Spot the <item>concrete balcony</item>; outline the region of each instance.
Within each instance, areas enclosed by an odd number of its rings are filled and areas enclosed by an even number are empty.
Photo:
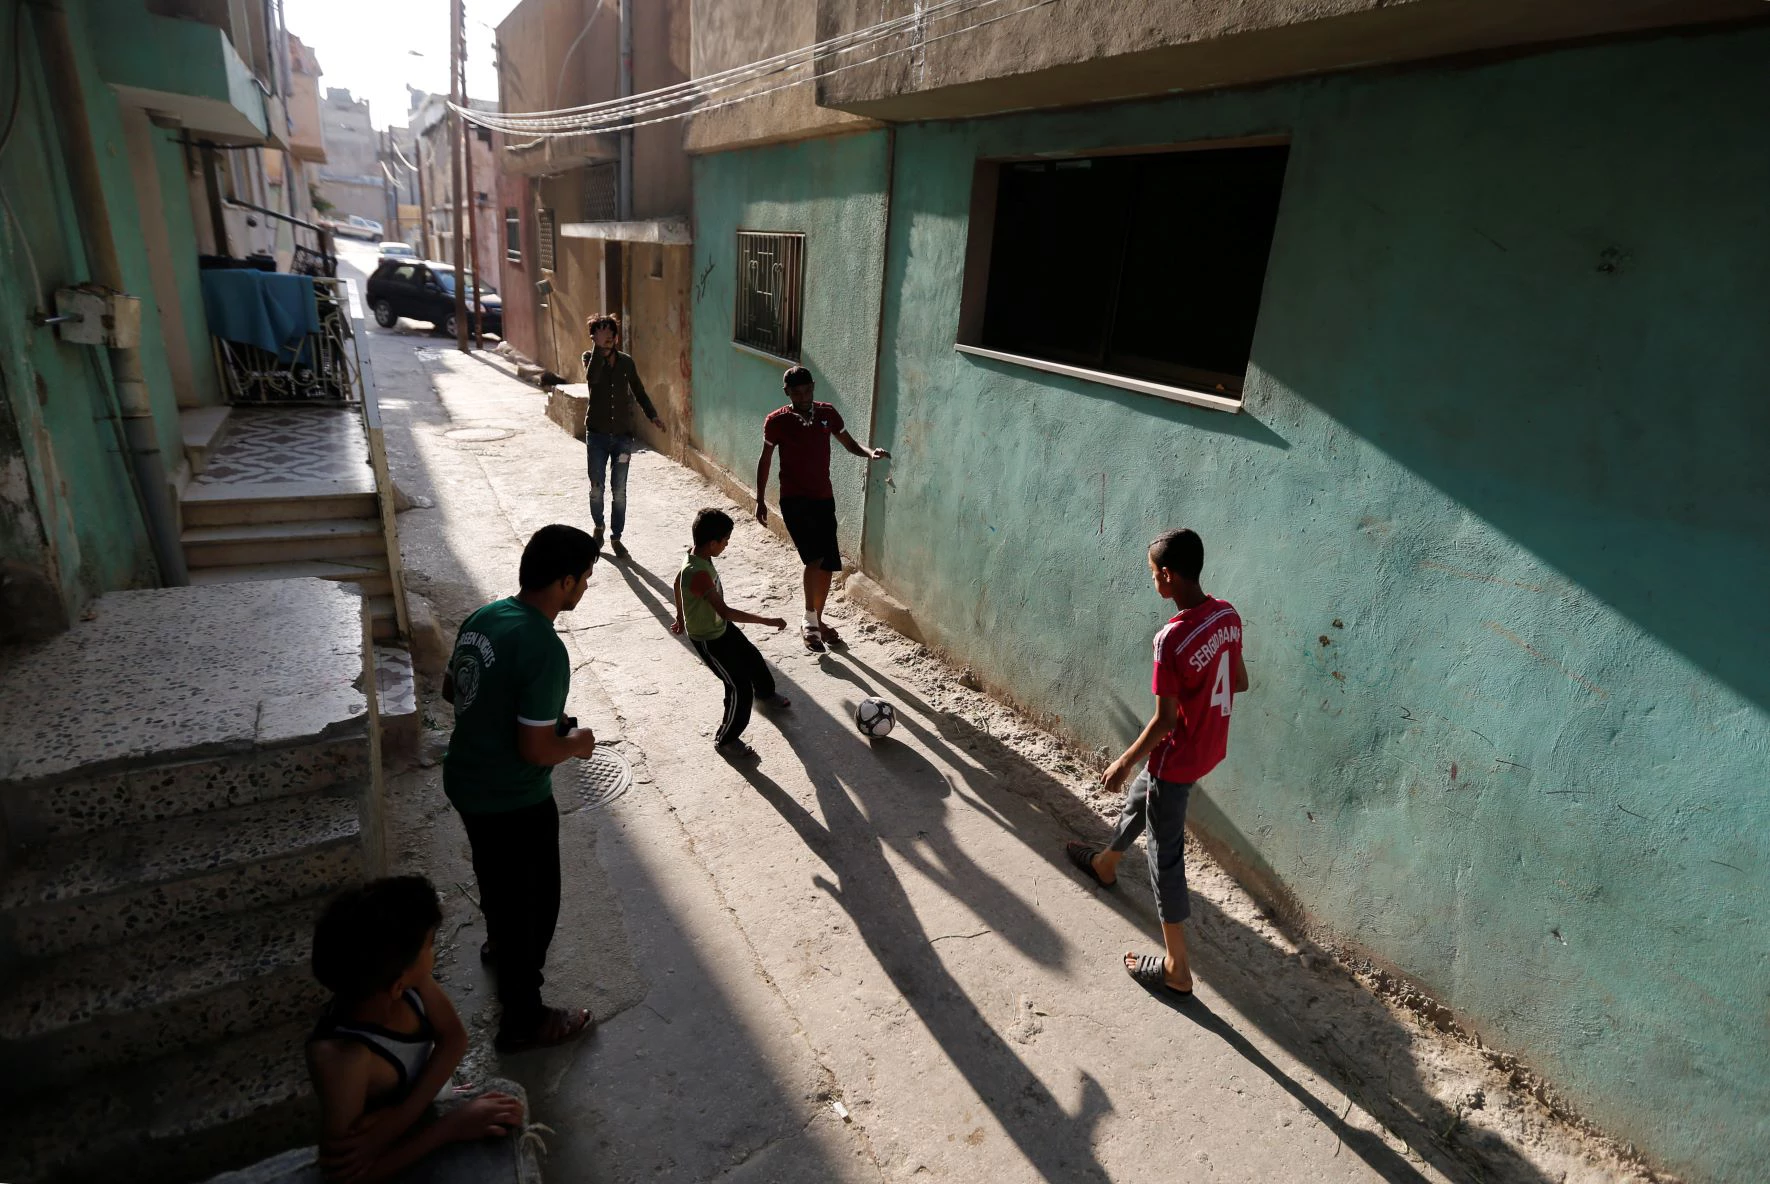
[[[1206,0],[1182,5],[1163,0],[1131,0],[1123,5],[1054,4],[1034,6],[1027,0],[933,20],[872,50],[905,48],[905,52],[824,76],[816,85],[819,105],[877,119],[897,121],[970,117],[1016,110],[1069,106],[1265,82],[1307,74],[1478,53],[1512,52],[1556,42],[1765,17],[1762,0],[1573,0],[1552,4],[1521,0]],[[835,36],[914,12],[913,0],[816,0],[819,36]],[[818,63],[821,71],[847,67],[854,58],[832,56]]]
[[[93,45],[100,75],[125,104],[145,109],[158,123],[178,125],[203,138],[222,144],[265,144],[271,130],[264,89],[222,30],[202,22],[154,15],[124,0],[106,0],[93,15],[109,33]]]

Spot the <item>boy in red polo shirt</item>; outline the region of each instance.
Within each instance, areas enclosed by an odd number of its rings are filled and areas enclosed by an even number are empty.
[[[1125,953],[1125,969],[1143,986],[1191,996],[1193,983],[1187,957],[1183,923],[1191,911],[1183,864],[1185,814],[1192,785],[1224,759],[1234,696],[1250,686],[1242,655],[1242,623],[1232,605],[1205,593],[1199,583],[1203,562],[1203,544],[1196,532],[1184,529],[1166,532],[1151,543],[1147,558],[1157,592],[1181,610],[1155,635],[1153,689],[1158,701],[1157,710],[1138,738],[1104,773],[1101,781],[1110,791],[1121,788],[1139,763],[1148,757],[1148,765],[1129,787],[1113,839],[1106,849],[1098,851],[1078,842],[1066,845],[1067,858],[1100,887],[1114,887],[1118,863],[1139,834],[1147,830],[1147,853],[1164,939],[1165,957]]]
[[[867,460],[889,459],[887,450],[860,445],[851,437],[839,412],[831,404],[814,401],[814,381],[809,369],[797,365],[784,373],[784,388],[791,402],[769,414],[764,421],[764,445],[757,468],[756,517],[765,526],[769,517],[765,497],[774,449],[781,449],[779,504],[782,520],[805,566],[803,583],[805,611],[802,635],[806,648],[815,653],[826,652],[826,643],[841,644],[841,637],[821,619],[833,574],[842,570],[833,491],[830,480],[830,440],[833,436],[850,452]]]

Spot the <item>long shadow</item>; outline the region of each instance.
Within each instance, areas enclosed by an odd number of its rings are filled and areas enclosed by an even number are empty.
[[[824,825],[757,768],[742,773],[828,867],[835,881],[816,875],[812,881],[842,907],[897,990],[1021,1152],[1046,1181],[1109,1180],[1092,1149],[1096,1124],[1114,1108],[1098,1081],[1084,1073],[1079,1112],[1071,1116],[986,1019],[938,957],[906,891],[886,858],[884,841],[839,778],[828,772],[812,777]],[[828,766],[822,755],[803,751],[804,728],[785,733],[808,769]]]
[[[1457,1110],[1435,1097],[1411,1066],[1412,1031],[1397,1023],[1383,1003],[1354,987],[1359,1039],[1349,1048],[1328,1025],[1296,1012],[1294,996],[1314,1000],[1337,984],[1306,969],[1259,934],[1195,892],[1189,933],[1194,969],[1201,980],[1290,1055],[1347,1094],[1423,1160],[1456,1179],[1548,1184],[1550,1179],[1503,1140],[1468,1135]],[[901,706],[896,719],[957,769],[987,813],[1062,876],[1078,876],[1050,835],[1053,818],[1084,839],[1103,842],[1110,828],[1064,784],[964,718],[935,708],[915,692],[848,650],[824,666],[869,693],[885,695]],[[1121,867],[1119,892],[1096,894],[1102,903],[1139,924],[1159,943],[1159,929],[1140,851]],[[1301,1100],[1309,1092],[1289,1078],[1219,1016],[1200,1022]],[[1346,1136],[1345,1143],[1388,1179],[1418,1180],[1418,1173],[1378,1140],[1367,1144]],[[917,715],[932,722],[944,745],[914,719]],[[1274,984],[1289,983],[1287,999]],[[1304,1102],[1314,1113],[1321,1102]]]

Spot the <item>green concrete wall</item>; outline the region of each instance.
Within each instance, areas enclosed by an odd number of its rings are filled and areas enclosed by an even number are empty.
[[[0,176],[18,221],[0,230],[0,381],[13,427],[4,434],[8,508],[28,509],[37,521],[0,533],[0,561],[34,568],[57,589],[69,614],[99,592],[154,583],[152,555],[116,432],[108,353],[99,348],[62,344],[53,329],[32,327],[28,316],[53,298],[54,290],[88,281],[83,235],[65,179],[61,150],[33,36],[34,14],[24,19],[26,72],[16,130],[0,161]],[[146,295],[151,289],[115,97],[92,66],[92,31],[84,6],[72,2],[69,11],[106,194],[129,291]],[[151,298],[144,300],[142,356],[162,449],[173,468],[181,454],[176,408],[156,309]],[[9,39],[13,23],[13,4],[0,4],[0,28]],[[33,291],[33,264],[42,296]]]
[[[1770,162],[1761,130],[1770,102],[1770,33],[1761,30],[1580,49],[1476,68],[1340,77],[1115,108],[899,129],[891,209],[877,438],[897,459],[868,483],[867,566],[908,603],[930,637],[1088,744],[1124,744],[1148,712],[1148,640],[1168,611],[1149,588],[1142,548],[1161,528],[1188,523],[1207,540],[1206,586],[1242,608],[1254,691],[1239,703],[1229,759],[1195,799],[1195,821],[1234,850],[1245,874],[1300,906],[1312,921],[1424,984],[1499,1047],[1520,1054],[1605,1128],[1697,1180],[1756,1181],[1770,1143],[1765,912],[1770,904],[1770,634],[1762,619],[1770,573]],[[1294,139],[1242,415],[1225,414],[954,353],[974,159],[1273,133]],[[719,249],[749,202],[804,203],[823,226],[872,222],[875,171],[842,140],[796,147],[790,174],[770,151],[701,160],[697,170],[698,252]],[[695,412],[702,425],[749,424],[767,401],[701,352],[729,334],[729,291],[698,304]],[[863,298],[864,239],[840,263]]]
[[[199,248],[189,187],[186,181],[184,148],[178,143],[178,133],[157,130],[153,144],[170,247],[170,260],[181,310],[186,347],[190,354],[194,388],[192,401],[201,406],[220,406],[225,400],[213,358],[214,349],[207,322],[200,281]]]
[[[692,276],[694,421],[697,445],[748,484],[753,482],[764,416],[785,403],[781,374],[791,364],[733,346],[737,231],[802,232],[806,237],[802,363],[814,371],[819,399],[836,405],[856,439],[865,443],[870,428],[885,236],[886,136],[881,132],[695,159],[695,268]],[[845,555],[856,555],[860,544],[865,463],[833,445],[832,476]],[[767,496],[772,505],[778,489],[778,457]]]

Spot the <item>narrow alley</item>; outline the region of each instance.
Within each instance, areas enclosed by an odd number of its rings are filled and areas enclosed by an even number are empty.
[[[792,709],[751,725],[758,765],[731,765],[712,751],[720,685],[669,627],[672,580],[697,507],[727,506],[740,524],[721,566],[730,603],[793,617],[800,570],[788,547],[693,472],[654,452],[634,458],[627,535],[631,559],[598,563],[587,598],[558,624],[574,663],[569,709],[633,769],[633,785],[619,795],[586,791],[565,766],[554,774],[567,888],[545,988],[552,1002],[592,1006],[603,1024],[587,1042],[492,1063],[493,996],[474,952],[482,939],[465,836],[439,785],[451,714],[431,683],[420,689],[426,731],[419,765],[390,781],[396,862],[446,888],[438,974],[476,1035],[464,1076],[493,1072],[522,1080],[548,1133],[548,1177],[567,1181],[1128,1180],[1147,1176],[1199,1180],[1580,1181],[1626,1178],[1628,1166],[1505,1086],[1505,1074],[1404,1011],[1380,1002],[1321,952],[1293,945],[1231,881],[1193,850],[1197,999],[1168,1006],[1127,979],[1119,955],[1157,940],[1140,865],[1111,896],[1084,884],[1062,858],[1065,838],[1103,835],[1107,825],[1084,797],[1093,774],[1048,737],[960,682],[932,654],[846,607],[850,647],[814,657],[789,633],[746,627],[779,674]],[[446,644],[467,612],[512,590],[522,542],[546,522],[587,523],[583,447],[544,415],[545,397],[494,353],[460,354],[405,326],[370,334],[394,477],[416,506],[400,518],[409,590],[432,603]],[[858,699],[877,694],[895,704],[899,727],[889,740],[868,744],[849,722]]]

